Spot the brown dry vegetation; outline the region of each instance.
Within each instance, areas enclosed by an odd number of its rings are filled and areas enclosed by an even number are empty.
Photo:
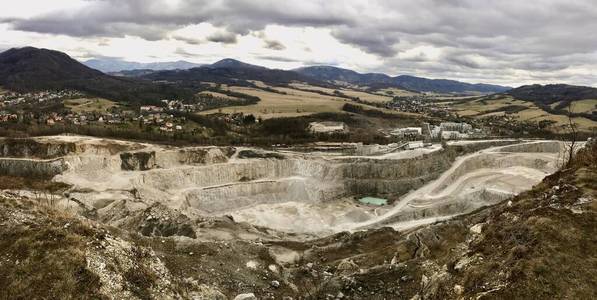
[[[547,112],[531,102],[519,100],[513,98],[509,96],[505,96],[498,99],[482,99],[471,101],[463,101],[453,106],[457,113],[462,116],[466,116],[478,118],[482,118],[498,114],[502,115],[506,112],[495,112],[499,109],[506,110],[509,108],[520,107],[515,113],[509,115],[514,116],[521,121],[529,121],[538,122],[546,120],[556,122],[548,128],[556,133],[560,133],[564,130],[562,128],[568,126],[568,117],[565,115],[559,115]],[[597,122],[584,117],[574,117],[573,120],[578,126],[581,131],[590,132],[597,126]],[[596,100],[589,100],[584,102],[579,100],[579,107],[574,106],[573,110],[576,112],[586,112],[591,106],[597,104]]]

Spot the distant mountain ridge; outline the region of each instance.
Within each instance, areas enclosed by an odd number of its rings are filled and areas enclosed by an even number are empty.
[[[355,85],[366,86],[376,89],[388,87],[393,87],[422,92],[451,93],[465,93],[469,92],[488,93],[498,93],[507,91],[512,87],[486,84],[474,84],[444,79],[430,79],[406,75],[401,75],[393,77],[380,73],[367,73],[363,74],[351,70],[330,66],[312,66],[293,69],[297,72],[323,81],[332,82],[344,82]]]
[[[146,63],[132,62],[119,59],[103,58],[105,59],[93,59],[82,62],[85,65],[91,68],[107,73],[142,69],[149,70],[165,70],[188,69],[201,66],[202,65],[182,60],[170,62],[162,62]]]
[[[290,70],[270,69],[265,67],[249,64],[233,59],[228,58],[219,61],[212,64],[186,70],[172,70],[158,71],[147,74],[141,76],[141,78],[152,80],[168,81],[189,83],[194,82],[212,82],[225,84],[248,85],[253,85],[248,81],[261,81],[269,84],[278,85],[283,85],[298,81],[303,82],[320,85],[330,85],[315,79]]]

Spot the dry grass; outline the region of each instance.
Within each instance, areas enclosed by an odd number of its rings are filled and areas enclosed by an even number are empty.
[[[233,91],[259,97],[261,100],[256,104],[244,106],[234,106],[200,112],[203,114],[209,114],[218,112],[227,113],[237,113],[242,112],[246,114],[253,114],[265,118],[291,117],[308,115],[323,112],[340,112],[345,101],[341,99],[309,92],[305,92],[292,89],[278,88],[278,90],[287,92],[287,95],[246,87],[238,87],[234,86],[229,88]]]
[[[236,100],[239,98],[234,97],[221,93],[208,91],[204,91],[197,94],[199,96],[203,96],[203,95],[207,96],[211,95],[213,97],[221,98],[231,100]]]
[[[308,90],[314,90],[321,91],[327,93],[332,94],[336,91],[342,92],[344,94],[351,97],[359,97],[362,101],[381,103],[388,102],[392,100],[394,96],[402,96],[406,95],[415,94],[409,92],[397,89],[386,89],[391,91],[395,93],[393,95],[387,94],[382,89],[378,94],[374,94],[362,91],[351,89],[334,89],[315,86],[310,85],[302,83],[293,83],[289,86],[299,89]]]
[[[310,90],[315,90],[331,94],[332,94],[338,89],[334,89],[316,86],[311,85],[303,83],[295,83],[297,82],[289,84],[289,86],[290,86],[297,89]]]
[[[28,200],[17,200],[0,198],[0,219],[3,224],[0,228],[0,255],[2,259],[0,277],[0,299],[61,299],[100,298],[99,289],[99,277],[86,268],[86,260],[84,251],[87,241],[96,233],[90,226],[74,218],[69,214],[38,205]]]
[[[589,99],[585,100],[573,101],[572,111],[575,113],[591,113],[595,111],[597,111],[597,99]],[[564,110],[568,111],[568,107],[565,107]]]
[[[462,116],[466,116],[483,115],[487,113],[492,111],[514,105],[530,107],[534,106],[532,103],[524,101],[518,100],[513,99],[509,97],[504,98],[495,100],[478,100],[467,102],[462,102],[453,106],[454,109]]]
[[[537,121],[547,120],[557,122],[550,127],[554,131],[558,131],[563,127],[567,127],[569,123],[568,117],[564,115],[557,115],[546,112],[535,106],[517,113],[517,115],[521,121]],[[573,122],[583,131],[590,131],[592,128],[597,126],[597,122],[591,120],[583,117],[574,117]]]
[[[342,112],[343,104],[355,102],[345,98],[322,95],[318,93],[299,90],[293,88],[268,86],[258,82],[253,83],[258,83],[264,87],[277,90],[286,94],[272,92],[250,87],[243,87],[222,85],[222,88],[237,92],[259,97],[261,100],[256,104],[244,106],[233,106],[199,112],[203,115],[217,113],[239,113],[252,114],[260,117],[264,119],[275,118],[304,116],[324,112]],[[405,115],[407,114],[391,110],[378,108],[366,105],[361,105],[370,109],[374,109],[382,111],[386,113]]]
[[[534,104],[530,102],[514,99],[510,97],[505,97],[494,100],[478,100],[460,103],[453,106],[460,116],[471,116],[481,118],[497,115],[503,115],[503,112],[493,112],[494,110],[508,107],[509,106],[523,106],[528,108],[511,115],[516,117],[521,121],[532,121],[537,122],[547,120],[555,122],[549,129],[556,132],[563,127],[568,125],[568,117],[564,115],[558,115],[549,113],[543,110]],[[577,117],[572,119],[578,126],[581,131],[590,131],[593,127],[597,126],[597,122],[591,120],[583,117]],[[592,104],[597,103],[597,100],[583,100],[578,107],[574,106],[574,111],[578,112],[582,109],[587,109]],[[555,107],[556,103],[551,106]]]
[[[78,113],[97,112],[104,113],[108,112],[110,108],[118,106],[118,104],[112,101],[106,99],[100,98],[80,98],[78,99],[69,99],[64,101],[64,105],[68,108],[70,108],[73,112]]]
[[[414,96],[419,94],[413,92],[396,88],[384,88],[386,89],[381,89],[377,91],[380,93],[385,94],[389,96]]]
[[[393,97],[374,94],[369,93],[365,92],[352,90],[342,89],[341,91],[342,93],[351,97],[357,97],[364,101],[370,102],[381,103],[390,102],[393,98]]]

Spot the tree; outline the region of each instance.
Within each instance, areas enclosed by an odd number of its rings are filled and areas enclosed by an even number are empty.
[[[573,120],[573,101],[570,101],[568,105],[568,111],[567,115],[568,119],[569,141],[566,145],[566,166],[568,166],[572,163],[577,145],[578,131],[577,124]]]

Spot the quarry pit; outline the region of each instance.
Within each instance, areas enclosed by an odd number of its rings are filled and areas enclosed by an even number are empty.
[[[557,141],[495,140],[435,144],[425,149],[401,150],[381,147],[375,151],[295,149],[262,149],[247,147],[180,147],[79,136],[50,136],[25,139],[5,139],[0,142],[0,174],[5,175],[43,178],[68,185],[68,190],[56,196],[57,204],[116,226],[124,223],[137,212],[159,204],[194,220],[201,218],[226,218],[234,222],[298,236],[322,236],[340,232],[387,226],[404,229],[431,223],[503,201],[530,188],[558,169],[562,156],[563,144]],[[378,197],[391,200],[387,206],[364,205],[358,201],[362,197]],[[192,227],[197,232],[207,229]]]

